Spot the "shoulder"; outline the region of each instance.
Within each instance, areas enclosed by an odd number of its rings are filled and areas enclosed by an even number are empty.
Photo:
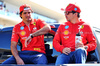
[[[16,29],[20,27],[21,27],[21,22],[17,24],[13,27],[16,28]]]
[[[35,22],[44,22],[44,20],[40,19],[34,19]]]
[[[82,28],[84,28],[84,30],[88,30],[86,31],[91,30],[91,25],[85,22],[82,24]]]
[[[62,27],[65,26],[70,23],[66,22],[59,25]]]
[[[81,24],[85,26],[84,27],[90,28],[91,26],[87,23],[85,23]]]
[[[86,27],[90,27],[90,25],[86,22],[84,22],[81,18],[80,20],[81,24],[85,26]]]

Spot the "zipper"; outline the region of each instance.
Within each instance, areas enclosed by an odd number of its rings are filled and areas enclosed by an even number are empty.
[[[29,31],[31,31],[29,25],[28,27]]]

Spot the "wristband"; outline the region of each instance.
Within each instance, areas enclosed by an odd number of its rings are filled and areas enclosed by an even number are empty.
[[[34,35],[30,34],[31,38],[33,38],[33,36]]]
[[[88,47],[87,46],[84,47],[87,51]]]

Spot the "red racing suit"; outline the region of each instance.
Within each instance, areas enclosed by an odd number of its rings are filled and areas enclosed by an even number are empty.
[[[79,21],[78,23],[74,24],[72,24],[72,23],[68,21],[69,22],[65,22],[65,23],[60,25],[57,31],[53,40],[53,46],[56,50],[57,51],[62,53],[62,50],[66,47],[71,48],[71,51],[75,51],[75,37],[76,35],[79,31],[78,27],[79,28],[81,25],[80,34],[81,32],[82,41],[84,45],[84,46],[88,46],[87,52],[88,50],[88,52],[94,50],[96,48],[97,44],[96,45],[96,40],[89,25],[83,22],[84,21]]]
[[[32,20],[29,26],[25,25],[25,23],[23,21],[16,25],[15,25],[13,29],[11,41],[19,42],[18,41],[19,38],[22,44],[22,51],[27,50],[32,51],[36,51],[40,52],[45,53],[45,49],[44,40],[44,35],[37,36],[32,38],[31,42],[26,46],[28,47],[25,47],[25,41],[26,39],[30,34],[35,32],[41,28],[45,25],[45,22],[39,19],[36,20],[37,19]]]

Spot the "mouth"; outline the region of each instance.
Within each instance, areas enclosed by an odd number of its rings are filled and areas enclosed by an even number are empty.
[[[26,17],[26,19],[30,19],[32,17]]]

